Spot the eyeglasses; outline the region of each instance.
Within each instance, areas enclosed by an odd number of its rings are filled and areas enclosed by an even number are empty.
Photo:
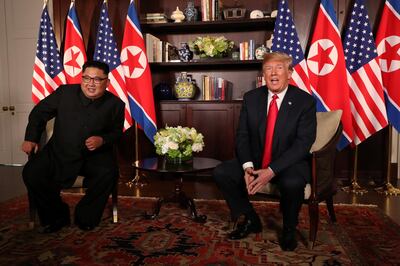
[[[85,83],[91,83],[89,82],[93,81],[95,85],[96,83],[97,85],[101,83],[104,80],[109,79],[106,77],[107,78],[94,77],[94,78],[87,76],[82,76],[82,81]]]

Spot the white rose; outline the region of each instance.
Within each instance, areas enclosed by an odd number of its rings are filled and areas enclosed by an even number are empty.
[[[176,150],[179,148],[178,144],[174,142],[167,142],[167,145],[169,149]]]
[[[192,151],[195,152],[199,152],[203,150],[203,146],[199,143],[194,143],[192,146]]]

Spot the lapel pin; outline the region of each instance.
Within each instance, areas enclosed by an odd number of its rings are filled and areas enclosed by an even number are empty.
[[[290,101],[287,103],[290,105],[292,105],[292,102]]]

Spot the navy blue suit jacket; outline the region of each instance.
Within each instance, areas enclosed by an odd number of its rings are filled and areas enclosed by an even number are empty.
[[[272,153],[272,159],[269,166],[277,176],[290,168],[309,182],[311,177],[309,160],[310,156],[309,151],[316,137],[316,101],[312,96],[297,87],[289,85],[280,107],[274,131]],[[241,164],[250,161],[254,162],[255,169],[261,168],[264,146],[268,98],[268,90],[266,85],[247,92],[244,96],[236,137],[236,154],[238,159]]]

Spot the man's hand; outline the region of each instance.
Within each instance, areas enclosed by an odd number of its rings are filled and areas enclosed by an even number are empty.
[[[250,192],[249,189],[249,185],[254,179],[254,174],[253,176],[254,169],[251,167],[247,167],[249,168],[246,168],[244,172],[245,172],[244,178],[245,180],[246,186],[248,193]]]
[[[37,143],[29,141],[24,141],[21,146],[21,150],[27,154],[28,155],[34,154],[37,152],[39,147]]]
[[[269,168],[265,169],[261,169],[254,171],[253,170],[253,175],[255,175],[258,177],[248,184],[248,191],[250,195],[254,195],[256,193],[272,179],[275,175],[273,171]]]
[[[104,142],[103,138],[99,136],[92,136],[87,139],[86,138],[85,144],[87,148],[89,151],[93,151],[98,148],[102,146]]]

